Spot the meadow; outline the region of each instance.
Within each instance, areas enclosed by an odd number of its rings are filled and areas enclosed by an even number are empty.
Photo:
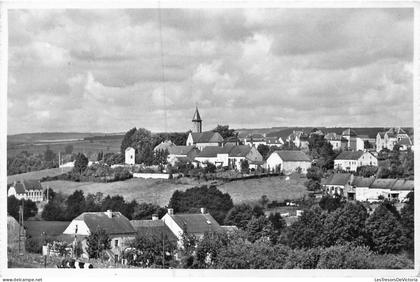
[[[168,205],[170,199],[174,191],[178,190],[183,191],[194,186],[206,184],[211,184],[206,182],[200,182],[187,178],[175,180],[140,179],[134,178],[129,180],[109,183],[76,182],[66,181],[55,181],[43,182],[43,187],[51,187],[54,191],[61,192],[67,195],[71,194],[76,190],[82,190],[85,194],[100,192],[106,195],[121,195],[127,200],[135,200],[140,203],[143,202],[152,203],[164,206]],[[301,199],[306,193],[306,189],[304,185],[305,178],[295,177],[288,180],[284,177],[275,176],[258,179],[242,180],[223,183],[217,182],[218,189],[231,195],[234,204],[243,203],[255,203],[260,199],[262,195],[266,195],[270,201],[276,200],[281,201],[287,199],[294,200]]]
[[[72,170],[72,168],[68,167],[64,167],[62,168],[57,168],[47,169],[19,174],[7,176],[7,183],[10,184],[14,182],[14,181],[29,180],[36,179],[34,180],[39,180],[44,177],[49,176],[51,177],[59,175],[68,172]]]

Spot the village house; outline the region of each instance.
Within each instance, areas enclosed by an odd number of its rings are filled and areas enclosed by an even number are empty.
[[[170,140],[167,140],[163,141],[159,144],[153,149],[154,152],[161,151],[169,150],[171,148],[177,146]]]
[[[286,174],[290,174],[294,172],[300,171],[305,174],[307,173],[307,169],[311,168],[311,160],[304,152],[300,151],[274,151],[268,158],[266,162],[266,168],[270,171],[277,172],[281,172]]]
[[[245,137],[243,143],[244,141],[244,145],[247,145],[253,147],[257,147],[262,144],[262,145],[266,145],[266,138],[263,134],[259,134],[255,133],[254,134],[250,134]]]
[[[369,152],[357,151],[356,152],[350,151],[344,151],[338,155],[334,161],[334,169],[349,171],[357,171],[357,168],[361,166],[377,166],[378,164],[377,158]]]
[[[324,138],[332,145],[333,150],[337,151],[346,150],[347,140],[345,139],[340,135],[334,132],[329,132],[331,133],[327,133]]]
[[[125,150],[125,164],[128,165],[134,165],[135,163],[135,149],[131,147],[127,147]]]
[[[286,141],[294,144],[296,148],[298,148],[302,150],[308,150],[309,148],[309,134],[299,130],[293,130],[293,132],[287,137]]]
[[[19,200],[23,199],[26,200],[30,200],[34,202],[39,202],[43,201],[43,188],[39,180],[23,180],[16,182],[15,180],[8,190],[8,197],[11,196],[17,197],[15,198]]]
[[[210,232],[223,232],[224,230],[214,218],[207,212],[206,212],[205,208],[201,208],[201,213],[194,213],[184,214],[186,213],[178,214],[174,214],[173,208],[169,208],[167,213],[161,219],[171,231],[178,239],[179,246],[182,245],[182,235],[186,232],[195,236],[199,241],[203,238],[205,233]]]
[[[346,150],[355,151],[360,151],[364,150],[364,141],[362,138],[358,137],[358,134],[352,129],[348,128],[342,132],[342,142],[346,142],[344,146]]]
[[[383,199],[402,201],[407,197],[408,193],[414,191],[414,180],[394,179],[380,179],[373,177],[365,177],[355,176],[348,173],[338,173],[330,176],[323,185],[324,192],[330,195],[339,195],[351,200],[374,202]]]
[[[117,260],[120,258],[122,251],[126,248],[129,241],[135,238],[137,232],[127,218],[119,212],[115,212],[108,210],[105,212],[85,212],[73,219],[63,233],[65,235],[69,235],[74,236],[75,240],[80,241],[85,254],[86,254],[86,237],[97,230],[102,229],[107,233],[111,240],[111,249],[106,253],[112,258]]]
[[[263,157],[255,147],[251,147],[246,145],[227,145],[223,147],[205,147],[195,158],[202,166],[206,163],[211,163],[219,167],[228,167],[232,169],[241,169],[241,162],[247,160],[250,165],[250,168],[255,168],[251,165],[257,166],[263,164]]]
[[[266,143],[266,145],[270,147],[275,146],[280,147],[284,145],[284,142],[282,138],[281,137],[277,137],[273,136],[275,137],[265,137]]]
[[[378,152],[382,150],[383,149],[393,150],[394,146],[398,143],[401,147],[402,145],[402,150],[406,150],[412,146],[412,142],[410,137],[408,135],[403,129],[399,128],[390,128],[388,131],[384,132],[378,132],[377,136],[376,137],[376,151]]]
[[[172,146],[168,148],[169,155],[167,157],[167,162],[173,166],[176,163],[180,161],[191,162],[193,161],[196,156],[200,153],[199,149],[193,146]]]
[[[346,189],[350,184],[352,175],[349,173],[334,173],[328,177],[323,185],[324,189],[324,190],[327,194],[334,195],[339,195],[344,196]]]

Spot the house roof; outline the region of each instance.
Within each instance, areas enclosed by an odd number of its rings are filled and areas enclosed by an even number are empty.
[[[401,145],[410,146],[412,145],[412,143],[410,139],[411,138],[401,138],[403,139],[399,140],[397,144]]]
[[[128,147],[124,150],[126,151],[131,150],[136,150],[132,147]]]
[[[17,194],[25,194],[25,192],[26,192],[23,184],[19,182],[17,183],[16,184],[11,186],[12,188],[13,186]]]
[[[202,121],[202,120],[197,107],[196,108],[192,121]]]
[[[154,151],[163,150],[163,151],[175,146],[175,144],[173,144],[171,140],[165,140],[167,141],[163,141],[153,149]]]
[[[193,143],[218,143],[223,142],[223,138],[218,132],[208,131],[207,132],[195,133],[191,133],[193,141]]]
[[[177,240],[177,237],[173,233],[162,220],[131,220],[130,222],[139,235],[141,235],[147,237],[154,237],[159,239],[163,236],[167,238],[167,240],[174,242],[178,241]]]
[[[347,128],[349,129],[344,130],[342,133],[343,136],[352,136],[350,137],[355,136],[353,137],[357,136],[357,134],[353,129]]]
[[[370,185],[374,182],[375,178],[373,177],[367,177],[355,176],[351,184],[352,186],[357,187],[370,187]]]
[[[358,160],[364,153],[365,152],[359,151],[354,151],[356,152],[350,151],[343,151],[343,152],[339,154],[336,158],[336,160]]]
[[[172,146],[168,148],[168,150],[169,154],[174,155],[188,155],[194,148],[194,146]]]
[[[347,184],[350,179],[351,175],[350,173],[337,173],[333,174],[329,177],[327,179],[325,183],[325,185],[339,185],[343,186]]]
[[[277,137],[273,136],[275,137],[266,137],[265,140],[267,144],[281,144],[279,145],[283,144],[282,141],[278,140],[282,138],[281,137]]]
[[[207,146],[203,148],[203,150],[195,157],[217,157],[217,154],[225,153],[225,154],[229,153],[224,151],[227,151],[223,149],[227,147],[211,146]]]
[[[27,190],[25,191],[32,190],[43,190],[43,188],[40,182],[41,181],[35,180],[24,180],[20,182],[23,183],[24,187]]]
[[[128,219],[123,215],[119,212],[112,212],[112,217],[108,217],[107,212],[85,212],[80,215],[73,220],[81,220],[85,222],[91,232],[96,231],[98,227],[104,229],[106,233],[110,235],[117,234],[125,234],[134,233],[137,231],[133,227]]]
[[[386,132],[378,132],[378,133],[382,139],[383,138],[384,138]]]
[[[273,153],[275,153],[284,161],[305,161],[310,162],[311,160],[304,152],[300,151],[280,151],[278,150]]]
[[[229,148],[226,148],[226,150],[228,150],[229,157],[245,157],[248,155],[252,148],[250,146],[244,145],[240,145],[236,146],[232,146],[232,147],[229,151]]]
[[[414,190],[414,181],[412,180],[399,179],[395,181],[391,189],[392,190],[411,190],[409,191]]]
[[[253,140],[251,141],[264,141],[265,139],[264,135],[263,134],[255,133],[250,133],[252,134],[248,134],[246,137],[247,140],[249,141]]]
[[[375,179],[375,180],[370,186],[370,188],[376,189],[375,188],[391,189],[393,185],[394,185],[397,180],[395,179]]]
[[[208,146],[204,147],[202,151],[196,156],[198,157],[217,157],[217,154],[228,154],[229,157],[246,157],[250,151],[251,147],[247,145],[232,145],[228,144],[230,145],[225,145],[224,147],[214,146]]]
[[[208,213],[203,214],[199,213],[200,214],[176,214],[170,215],[172,218],[181,229],[186,229],[190,233],[197,233],[201,234],[209,231],[218,232],[222,231],[222,229],[215,219]]]
[[[225,226],[220,226],[220,228],[224,231],[228,233],[231,233],[235,232],[239,230],[237,226],[232,226],[234,225],[230,226],[224,225]]]

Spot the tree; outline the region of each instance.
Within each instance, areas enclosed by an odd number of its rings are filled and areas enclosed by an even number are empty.
[[[245,173],[249,173],[249,164],[248,160],[244,159],[246,160],[241,160],[240,163],[241,168],[241,172]]]
[[[233,203],[231,198],[229,194],[223,193],[214,186],[209,187],[205,186],[190,188],[184,191],[180,191],[176,190],[173,194],[169,202],[169,207],[173,208],[175,212],[180,212],[195,213],[200,211],[200,208],[206,208],[209,213],[214,217],[217,222],[222,222],[229,210],[233,207]]]
[[[405,236],[405,240],[404,249],[406,249],[413,257],[414,253],[414,192],[410,192],[407,196],[408,201],[406,202],[404,206],[401,210],[401,220],[400,220],[403,230],[403,232]]]
[[[286,239],[288,245],[292,248],[312,248],[323,244],[322,239],[323,241],[322,235],[324,228],[323,223],[325,218],[319,208],[313,208],[311,209],[305,210],[299,219],[286,229],[285,239]]]
[[[124,154],[126,148],[132,146],[132,136],[136,133],[137,129],[135,127],[126,132],[123,138],[121,145],[121,154]]]
[[[35,202],[34,202],[30,200],[19,200],[14,196],[9,196],[7,202],[7,211],[9,215],[13,217],[18,221],[19,221],[19,206],[23,204],[23,219],[25,220],[36,215],[38,213],[38,209]]]
[[[334,166],[334,160],[337,153],[333,150],[332,146],[322,135],[312,134],[309,139],[309,146],[310,154],[315,161],[316,159],[316,165],[323,169],[332,169]]]
[[[66,209],[65,215],[66,219],[71,220],[72,220],[84,212],[86,208],[86,206],[84,194],[82,190],[77,190],[67,198],[66,203],[67,208]]]
[[[323,174],[322,170],[319,167],[315,166],[311,166],[307,171],[306,178],[307,176],[308,180],[305,184],[305,185],[309,191],[316,191],[321,189],[321,179],[323,175]]]
[[[378,167],[374,166],[361,166],[357,168],[357,170],[356,174],[363,177],[368,177],[375,176],[378,170]]]
[[[320,251],[318,263],[316,268],[323,269],[368,269],[373,268],[370,258],[372,257],[372,253],[367,246],[356,246],[348,243],[343,245],[335,245]]]
[[[47,201],[52,201],[56,197],[56,193],[52,188],[48,187],[48,188],[44,190],[43,195],[44,199],[47,199]],[[48,200],[47,198],[48,195]]]
[[[130,204],[131,203],[126,203],[123,197],[119,195],[112,196],[112,197],[108,195],[103,200],[101,204],[101,207],[102,211],[113,210],[111,211],[116,211],[120,212],[129,219],[131,219],[134,211],[135,207],[137,204],[135,201]]]
[[[147,236],[137,235],[135,239],[129,243],[130,247],[135,249],[135,251],[129,251],[126,255],[129,265],[144,267],[154,267],[152,268],[163,267],[167,268],[172,265],[174,260],[173,253],[176,248],[175,244],[168,240],[167,236]]]
[[[166,212],[166,209],[154,204],[150,203],[143,203],[139,204],[135,207],[133,212],[132,217],[135,220],[144,220],[151,219],[152,215],[155,214],[160,218],[164,216]]]
[[[73,145],[71,144],[69,144],[65,146],[65,153],[68,154],[72,154],[73,152]]]
[[[249,221],[250,221],[253,216],[255,217],[259,217],[264,215],[264,213],[261,207],[257,206],[253,208],[253,207],[247,204],[238,204],[240,205],[235,205],[227,214],[225,219],[224,220],[224,224],[227,225],[232,225],[236,226],[241,229],[245,229]]]
[[[61,221],[66,220],[65,211],[61,204],[55,201],[49,201],[44,207],[42,211],[41,216],[44,220],[51,221]]]
[[[89,162],[87,157],[83,154],[82,153],[78,153],[76,156],[74,165],[73,172],[75,172],[80,175],[87,169],[88,165]]]
[[[322,197],[319,203],[319,205],[321,208],[322,209],[328,211],[329,213],[336,210],[341,207],[343,206],[344,202],[343,197],[342,199],[341,195],[336,195],[333,197],[329,195],[327,195]]]
[[[365,230],[365,222],[368,216],[366,209],[361,203],[357,202],[356,203],[348,202],[342,207],[329,214],[324,221],[324,227],[323,242],[326,247],[338,244],[343,244],[347,242],[351,242],[360,245],[365,244],[367,238]]]
[[[235,136],[234,135],[234,129],[229,129],[229,125],[217,125],[217,126],[214,130],[213,128],[213,132],[218,132],[223,138],[224,139]]]
[[[47,146],[46,151],[44,153],[44,160],[47,162],[51,162],[56,158],[56,154],[50,149],[48,145]]]
[[[103,251],[107,250],[111,248],[111,240],[107,233],[105,232],[106,231],[99,226],[98,225],[97,229],[92,232],[91,233],[86,239],[87,249],[86,249],[89,256],[89,258],[100,258],[102,255]]]
[[[280,213],[278,212],[274,213],[271,213],[268,218],[272,225],[274,230],[278,232],[279,235],[286,227],[286,223],[284,219],[282,218]]]
[[[198,268],[210,268],[215,266],[218,262],[217,257],[222,248],[227,247],[230,241],[226,233],[216,232],[206,232],[203,237],[203,239],[199,241],[196,250],[196,259]]]
[[[272,243],[276,243],[278,234],[276,233],[270,220],[268,219],[264,216],[259,216],[261,217],[253,217],[248,223],[246,227],[247,239],[252,243],[253,243],[258,240],[268,240],[272,242]]]
[[[380,205],[380,206],[376,208],[372,215],[367,219],[366,226],[366,230],[368,234],[369,238],[369,244],[372,250],[381,253],[398,253],[402,249],[404,240],[402,231],[402,227],[395,217],[393,215],[384,205]]]
[[[270,150],[270,146],[263,144],[259,144],[257,148],[258,152],[262,155],[264,160],[266,160],[268,158]]]

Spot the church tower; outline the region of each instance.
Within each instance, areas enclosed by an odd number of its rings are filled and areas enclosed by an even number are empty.
[[[196,110],[195,112],[192,120],[193,124],[193,132],[197,133],[201,133],[202,131],[202,121],[200,115],[198,111],[198,109],[196,106]]]

